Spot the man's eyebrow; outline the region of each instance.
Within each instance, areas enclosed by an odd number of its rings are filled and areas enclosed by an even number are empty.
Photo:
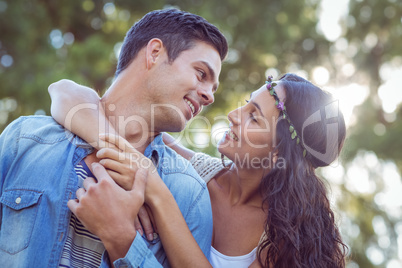
[[[210,76],[210,80],[213,81],[217,80],[216,79],[216,75],[215,72],[209,63],[205,61],[201,61],[202,64],[205,65],[205,66],[208,70]],[[215,83],[212,90],[214,91],[212,92],[216,92],[216,91],[219,85],[219,82],[218,82],[216,83]]]
[[[261,108],[259,104],[251,100],[253,93],[253,91],[250,95],[250,99],[249,103],[250,103],[258,109],[260,114],[263,116],[265,115],[263,114]]]

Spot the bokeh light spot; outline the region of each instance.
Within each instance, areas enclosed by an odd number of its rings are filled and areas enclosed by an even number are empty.
[[[93,10],[95,6],[93,2],[94,1],[88,0],[86,0],[82,2],[82,6],[83,10],[87,11],[88,12],[92,11]]]
[[[7,68],[12,66],[14,61],[12,57],[13,56],[11,56],[7,54],[5,55],[3,55],[0,60],[1,65],[2,65]]]
[[[4,1],[0,1],[0,13],[2,13],[6,11],[8,6],[7,4],[8,3]]]
[[[317,67],[316,66],[313,70],[313,80],[319,85],[325,85],[329,80],[330,76],[329,72],[325,67],[321,66]]]

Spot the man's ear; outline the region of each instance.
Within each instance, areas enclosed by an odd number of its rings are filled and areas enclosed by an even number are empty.
[[[158,60],[164,52],[165,50],[162,40],[161,40],[158,38],[152,38],[148,43],[146,47],[146,59],[147,69],[150,69]]]

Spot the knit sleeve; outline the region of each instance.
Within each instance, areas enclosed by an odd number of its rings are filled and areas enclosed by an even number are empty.
[[[222,164],[221,160],[218,158],[209,156],[209,155],[202,153],[195,153],[193,157],[190,160],[190,162],[196,171],[205,182],[207,183],[222,170],[225,168]],[[230,164],[230,161],[225,161],[226,165]]]

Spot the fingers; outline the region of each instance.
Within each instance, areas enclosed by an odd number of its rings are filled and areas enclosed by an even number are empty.
[[[84,188],[79,188],[76,192],[76,199],[72,199],[67,202],[67,205],[70,210],[76,215],[77,215],[77,209],[79,205],[80,199],[85,195],[86,191]]]
[[[116,161],[121,161],[125,159],[125,155],[118,152],[117,150],[109,148],[102,148],[96,153],[96,157],[100,159],[106,159],[104,158],[112,159]]]
[[[67,202],[67,205],[70,210],[76,215],[77,208],[81,199],[86,193],[86,189],[89,189],[92,185],[96,184],[96,183],[95,179],[91,177],[88,177],[84,180],[83,185],[84,188],[79,188],[76,192],[76,199],[72,199]]]
[[[144,195],[146,184],[148,174],[148,170],[144,169],[139,169],[136,174],[134,182],[132,188],[131,192],[133,196],[134,197],[142,202],[144,202]],[[137,219],[138,217],[140,222],[136,221],[138,222],[135,223],[137,231],[139,229],[143,230],[143,231],[139,233],[143,233],[145,231],[147,237],[149,241],[153,241],[153,232],[152,223],[150,218],[146,209],[145,209],[143,205],[139,210],[137,217]]]
[[[103,159],[98,162],[107,169],[115,171],[121,174],[125,174],[125,175],[134,177],[135,173],[137,169],[137,165],[134,163],[126,161],[125,163],[122,163],[118,161],[111,159]]]
[[[77,206],[79,205],[78,200],[76,199],[72,199],[68,201],[67,204],[68,207],[71,211],[73,213],[76,215]]]
[[[152,225],[154,229],[154,233],[158,233],[158,229],[152,213],[152,211],[148,205],[146,203],[144,206],[146,209],[148,213],[148,215],[151,221]]]
[[[107,135],[105,134],[101,134],[99,139],[104,139],[108,142],[115,144],[119,147],[117,151],[109,148],[103,148],[97,152],[97,157],[102,159],[106,158],[115,160],[119,162],[128,164],[132,167],[140,166],[147,167],[152,167],[152,162],[146,157],[129,144],[125,139],[120,136],[118,136],[111,134]]]
[[[84,189],[87,190],[93,185],[96,184],[96,180],[95,179],[91,177],[88,177],[84,180],[83,185]]]
[[[113,149],[117,151],[121,151],[120,149],[113,144],[103,140],[99,138],[99,145],[100,149],[104,148],[108,148]]]
[[[147,159],[146,157],[137,150],[126,140],[122,137],[117,135],[111,134],[100,134],[99,138],[104,141],[113,144],[117,147],[120,152],[125,152],[125,157],[124,155],[123,159],[119,159],[119,161],[126,159],[128,159],[132,162],[138,162],[143,160],[141,159]]]
[[[81,199],[84,194],[85,196],[85,191],[86,193],[85,189],[81,188],[79,188],[76,192],[76,196],[79,201]]]
[[[92,163],[92,171],[96,178],[97,178],[98,182],[101,182],[103,180],[109,180],[113,181],[113,180],[109,175],[106,170],[101,164],[97,163]]]
[[[125,163],[131,167],[134,163],[138,163],[139,155],[139,153],[131,153],[116,151],[119,149],[102,148],[96,153],[96,157],[103,160],[103,159],[107,160],[110,159],[121,163]],[[100,164],[104,165],[104,162]],[[145,158],[144,155],[143,158]],[[102,161],[105,162],[107,161]]]
[[[127,151],[128,147],[131,150],[138,151],[131,146],[129,142],[122,137],[117,135],[111,134],[100,134],[99,137],[100,139],[110,143],[114,145],[118,148],[123,151]]]
[[[115,171],[111,170],[108,169],[107,172],[110,176],[115,182],[117,184],[124,189],[129,191],[130,190],[132,189],[134,175],[133,175],[130,177],[122,175],[119,173]]]
[[[154,233],[151,220],[148,214],[148,212],[143,205],[139,210],[138,214],[138,218],[140,219],[142,227],[145,233],[148,240],[151,241],[153,240],[153,233]]]
[[[137,216],[134,222],[135,229],[139,232],[142,237],[143,234],[144,233],[139,219],[138,216]]]

